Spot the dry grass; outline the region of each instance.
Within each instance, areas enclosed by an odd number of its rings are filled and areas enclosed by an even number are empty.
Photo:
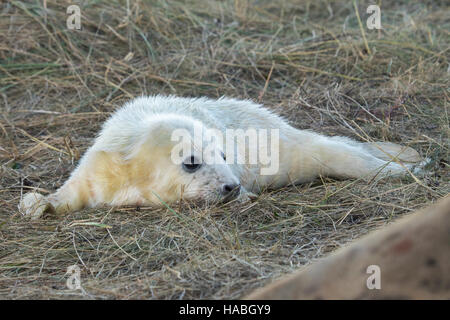
[[[162,1],[82,1],[82,32],[66,29],[66,7],[73,1],[1,1],[0,19],[0,297],[9,299],[110,298],[124,299],[137,298],[177,299],[184,298],[238,298],[251,290],[312,261],[362,235],[449,193],[449,75],[450,11],[443,1],[383,1],[381,6],[383,31],[369,30],[365,27],[367,1],[358,1],[365,41],[351,1]],[[34,187],[43,193],[53,191],[63,183],[109,113],[133,96],[157,93],[218,97],[222,95],[258,100],[285,116],[297,127],[362,139],[387,140],[412,146],[432,160],[426,177],[383,180],[379,182],[320,180],[313,183],[265,193],[254,203],[242,205],[231,204],[214,208],[175,206],[173,210],[149,208],[123,208],[86,210],[64,217],[31,222],[22,218],[16,209],[21,195]],[[81,266],[84,292],[68,290],[65,285],[67,267],[74,264]]]

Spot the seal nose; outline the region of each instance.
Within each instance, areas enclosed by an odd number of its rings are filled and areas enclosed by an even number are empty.
[[[235,196],[239,195],[240,191],[240,184],[224,184],[221,191],[223,196],[229,196],[233,195]]]

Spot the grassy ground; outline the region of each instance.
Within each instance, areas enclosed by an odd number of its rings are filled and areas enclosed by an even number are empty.
[[[338,248],[362,235],[449,193],[449,75],[450,11],[443,1],[381,1],[382,30],[369,30],[366,25],[368,1],[358,1],[359,21],[352,1],[142,1],[80,1],[82,30],[68,30],[66,26],[66,8],[72,1],[43,1],[7,1],[0,4],[0,298],[114,298],[119,299],[142,298],[173,299],[202,298],[237,298]],[[294,126],[311,129],[331,135],[340,134],[360,140],[384,140],[411,146],[432,159],[426,177],[393,178],[371,183],[322,179],[312,183],[264,193],[253,204],[225,205],[214,208],[175,206],[172,211],[159,208],[105,208],[85,210],[64,217],[30,222],[19,214],[16,207],[22,195],[34,188],[43,193],[54,191],[64,182],[108,115],[128,99],[139,95],[158,93],[197,96],[251,98],[285,116]],[[83,291],[69,291],[65,284],[67,266],[80,265]]]

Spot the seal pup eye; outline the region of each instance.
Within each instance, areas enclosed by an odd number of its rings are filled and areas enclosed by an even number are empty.
[[[221,155],[224,160],[226,161],[226,154],[225,156],[224,152],[221,151]]]
[[[198,170],[201,166],[201,164],[196,157],[192,156],[190,156],[182,163],[182,167],[186,172],[191,173],[192,173]]]

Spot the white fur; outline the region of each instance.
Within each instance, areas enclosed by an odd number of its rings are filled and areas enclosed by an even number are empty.
[[[231,99],[186,98],[161,95],[137,98],[127,103],[105,122],[93,145],[85,154],[67,182],[56,193],[45,199],[59,212],[66,212],[99,205],[150,204],[175,201],[180,198],[213,201],[218,199],[218,191],[223,185],[241,183],[241,198],[246,198],[247,192],[257,192],[266,187],[278,188],[289,184],[310,181],[320,175],[325,175],[343,178],[367,178],[408,173],[407,166],[397,163],[397,153],[389,156],[390,162],[377,155],[373,147],[342,137],[326,137],[310,131],[297,129],[289,125],[285,120],[252,101]],[[174,145],[170,140],[170,133],[182,127],[192,133],[196,126],[220,130],[223,134],[226,129],[279,129],[279,169],[276,174],[264,176],[260,174],[261,165],[237,164],[227,164],[224,160],[213,164],[206,164],[197,172],[190,174],[183,171],[180,165],[173,164],[165,153]],[[25,197],[21,207],[28,215],[35,206],[35,199],[42,203],[42,197]],[[213,145],[213,151],[217,154],[222,152],[224,146]],[[390,144],[390,150],[401,150],[401,146]],[[189,141],[190,145],[196,146],[196,141]],[[201,154],[205,150],[195,150]],[[122,174],[131,176],[120,178]]]

